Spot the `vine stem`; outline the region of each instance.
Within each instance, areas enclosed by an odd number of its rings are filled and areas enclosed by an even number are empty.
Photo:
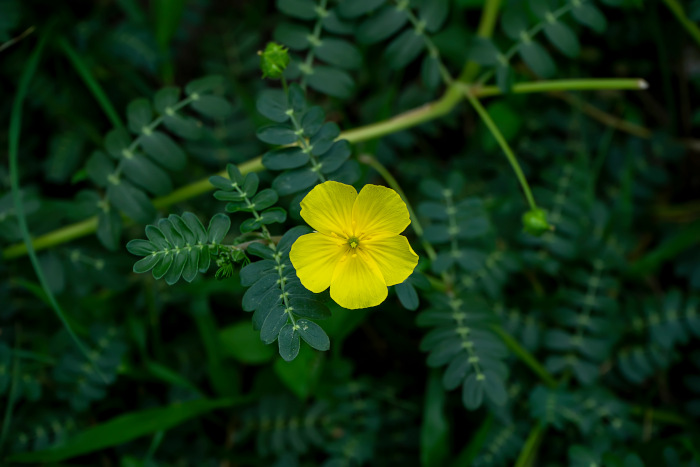
[[[94,78],[86,65],[78,53],[72,47],[64,37],[58,38],[58,45],[71,62],[78,73],[94,96],[114,127],[119,128],[123,127],[124,125],[121,119],[99,84]]]
[[[367,154],[363,154],[358,157],[359,161],[375,169],[391,188],[395,190],[403,200],[407,207],[411,221],[411,225],[416,234],[421,240],[423,246],[430,259],[434,260],[437,255],[432,245],[423,238],[423,228],[418,218],[409,201],[395,177],[374,157]]]
[[[535,457],[545,434],[546,430],[541,423],[534,426],[529,435],[514,465],[516,467],[529,467],[534,465]]]
[[[19,148],[24,100],[27,95],[30,83],[35,73],[50,32],[45,30],[30,57],[20,77],[19,84],[12,107],[8,135],[8,154],[12,197],[20,231],[34,270],[50,304],[57,316],[80,351],[103,381],[104,377],[91,358],[87,348],[76,334],[55,297],[44,274],[33,247],[27,223],[21,196],[19,176]]]
[[[489,86],[470,86],[464,83],[454,82],[440,99],[424,105],[386,120],[342,132],[337,139],[345,139],[352,143],[364,142],[403,130],[440,117],[450,112],[464,97],[470,90],[474,97],[487,96],[495,96],[501,94],[500,90]],[[561,90],[597,90],[601,89],[638,90],[647,88],[646,83],[643,79],[583,79],[581,80],[556,80],[517,84],[511,89],[512,93],[546,92]],[[79,238],[95,232],[98,224],[95,216],[48,233],[33,240],[33,244],[36,250],[41,250]],[[153,199],[153,204],[156,209],[161,209],[206,193],[214,189],[208,177],[185,186],[165,196]],[[2,256],[5,260],[18,258],[27,254],[27,246],[23,243],[8,246],[3,250]],[[264,170],[261,156],[237,165],[243,175]],[[217,175],[227,177],[226,171],[221,171]]]
[[[488,113],[482,105],[479,100],[474,97],[470,91],[465,92],[467,98],[500,146],[507,158],[520,183],[530,207],[533,210],[537,209],[537,206],[528,183],[524,175],[517,159],[515,155],[500,131]]]
[[[493,34],[497,20],[502,0],[486,0],[482,12],[476,35],[483,38],[490,38]],[[470,82],[476,77],[480,69],[480,65],[470,60],[463,69],[458,79],[460,82]]]
[[[20,357],[15,353],[13,359],[13,361],[10,388],[5,412],[2,423],[2,428],[0,432],[0,451],[4,443],[9,432],[9,428],[12,418],[12,414],[16,401],[17,401],[20,375]],[[20,334],[18,328],[16,327],[17,331],[16,333],[15,352],[17,351],[20,345]]]

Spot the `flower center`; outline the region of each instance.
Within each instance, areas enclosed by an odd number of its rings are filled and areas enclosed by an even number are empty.
[[[348,240],[348,245],[349,243],[350,247],[354,249],[358,247],[360,243],[360,240],[356,237],[350,237]]]

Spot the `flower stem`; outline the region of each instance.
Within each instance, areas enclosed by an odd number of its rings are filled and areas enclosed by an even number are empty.
[[[530,433],[514,465],[516,467],[529,467],[533,466],[536,455],[546,431],[542,424],[538,422],[533,428]]]
[[[524,363],[536,374],[540,377],[543,382],[552,388],[558,386],[558,382],[544,367],[541,363],[514,338],[499,325],[492,325],[491,330],[498,335],[507,347]]]
[[[483,38],[488,38],[492,36],[497,20],[502,0],[486,0],[482,12],[477,31],[477,36]],[[477,63],[469,60],[465,65],[458,79],[462,82],[470,82],[476,77],[481,66]]]
[[[505,154],[522,187],[529,205],[532,210],[538,209],[529,186],[515,155],[498,128],[480,102],[468,90],[465,94],[470,103],[475,109],[494,137]]]
[[[390,187],[396,191],[406,204],[411,220],[411,225],[414,231],[419,238],[430,259],[434,260],[437,255],[432,245],[424,239],[424,233],[423,228],[418,218],[409,201],[395,177],[374,157],[370,155],[364,154],[358,157],[359,161],[370,166],[377,171]]]

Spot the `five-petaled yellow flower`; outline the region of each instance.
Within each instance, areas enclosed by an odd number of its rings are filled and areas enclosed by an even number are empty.
[[[333,181],[328,181],[316,186],[301,202],[301,215],[316,232],[304,235],[297,239],[291,248],[290,259],[302,284],[312,292],[319,293],[330,287],[331,298],[344,308],[355,309],[376,306],[385,300],[388,294],[387,286],[401,283],[413,272],[418,260],[406,237],[399,235],[411,222],[406,205],[395,191],[382,186],[365,185],[358,195],[354,187]]]

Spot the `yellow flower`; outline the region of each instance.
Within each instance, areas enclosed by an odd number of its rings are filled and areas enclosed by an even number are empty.
[[[387,286],[401,283],[411,274],[417,263],[418,257],[411,247],[406,237],[399,235],[411,222],[406,205],[395,191],[382,186],[365,185],[359,193],[351,186],[333,181],[327,181],[315,187],[301,202],[301,215],[316,232],[300,236],[291,248],[290,259],[302,284],[312,292],[319,293],[330,287],[331,298],[344,308],[355,309],[376,306],[385,300],[388,294]]]

